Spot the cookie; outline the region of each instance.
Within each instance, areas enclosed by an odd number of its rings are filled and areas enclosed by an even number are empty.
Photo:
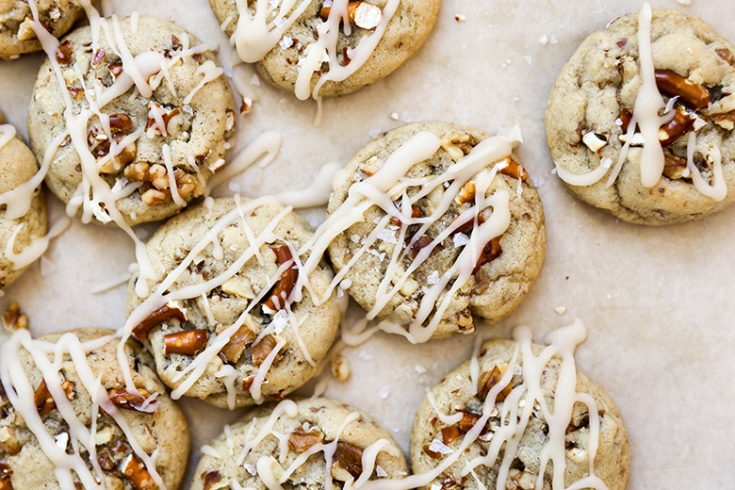
[[[0,59],[6,60],[16,58],[23,54],[38,51],[42,49],[33,27],[33,15],[28,1],[18,0],[6,0],[0,6]],[[38,10],[38,18],[45,28],[56,37],[62,36],[70,30],[75,22],[84,16],[84,12],[81,2],[74,0],[35,0],[35,4]]]
[[[92,25],[78,29],[62,40],[52,60],[47,60],[39,70],[29,110],[29,133],[33,149],[39,159],[52,158],[46,181],[50,190],[74,209],[81,209],[85,220],[95,217],[98,221],[135,224],[163,219],[177,213],[193,199],[202,195],[210,175],[224,164],[225,140],[234,128],[234,102],[228,85],[215,61],[214,54],[181,27],[155,18],[138,16],[122,19],[93,19]],[[101,115],[91,109],[88,98],[101,107]],[[57,65],[64,79],[64,87],[60,84],[54,69]],[[68,102],[73,115],[63,113]],[[121,215],[111,212],[113,205]]]
[[[278,88],[295,93],[301,99],[335,96],[348,94],[386,77],[416,53],[428,38],[438,18],[441,0],[376,0],[353,2],[342,0],[326,3],[319,0],[299,0],[287,13],[276,12],[272,3],[249,4],[246,14],[236,0],[210,0],[211,7],[228,36],[233,40],[242,60],[248,62],[256,62],[259,74]],[[262,19],[275,19],[276,27],[265,28]],[[349,32],[340,28],[345,16],[350,22]]]
[[[2,205],[14,201],[23,207],[28,206],[27,211],[21,210],[22,216],[8,217],[9,212],[6,205],[0,214],[0,289],[7,287],[23,273],[32,261],[25,258],[22,254],[25,249],[35,241],[44,236],[47,228],[47,216],[44,198],[40,186],[34,189],[18,190],[18,187],[30,180],[39,169],[36,160],[30,149],[17,137],[13,127],[6,124],[0,124],[0,195],[7,197],[8,201],[2,200]],[[13,240],[11,257],[7,249]]]
[[[495,323],[510,314],[522,301],[540,272],[545,250],[544,214],[540,198],[525,170],[512,155],[512,148],[520,143],[520,135],[513,131],[490,138],[479,130],[438,122],[406,125],[374,140],[358,152],[346,167],[342,181],[335,188],[327,208],[339,233],[329,246],[329,255],[336,272],[343,278],[342,287],[374,318],[408,328],[409,338],[416,341],[445,337],[454,333],[472,333],[475,325],[473,314]],[[346,213],[352,213],[346,229],[340,223]],[[482,186],[486,192],[475,191]]]
[[[674,10],[654,10],[644,10],[639,14],[630,14],[613,21],[603,30],[586,39],[563,69],[550,94],[545,118],[548,144],[559,175],[572,193],[584,201],[625,221],[649,225],[664,225],[694,220],[723,209],[735,199],[735,47],[701,20]]]
[[[531,343],[530,330],[524,330],[518,341],[494,340],[482,344],[479,355],[446,375],[439,384],[430,390],[417,412],[412,429],[410,451],[416,486],[423,489],[544,488],[585,488],[625,489],[629,473],[630,453],[626,430],[619,411],[608,394],[574,366],[573,350],[567,348],[578,341],[579,323],[567,328],[575,331],[563,340],[547,347]],[[589,453],[596,449],[592,464]],[[542,471],[544,476],[539,487],[539,475]]]
[[[91,488],[100,480],[105,488],[178,488],[185,473],[189,450],[189,431],[184,415],[168,396],[164,387],[156,377],[151,358],[133,341],[125,346],[126,357],[137,393],[128,391],[118,358],[118,341],[111,330],[85,329],[47,336],[33,341],[27,331],[18,331],[2,345],[0,410],[0,486],[5,489],[58,488]],[[52,366],[48,349],[54,349],[64,357],[58,371]],[[46,365],[39,364],[41,358]]]
[[[199,398],[216,406],[242,407],[270,399],[279,399],[303,385],[317,372],[317,365],[324,359],[336,336],[341,314],[335,294],[323,298],[332,279],[332,272],[324,262],[309,275],[311,289],[301,291],[300,284],[304,279],[294,259],[302,246],[313,234],[297,215],[271,200],[244,201],[239,205],[232,199],[218,199],[210,207],[200,205],[167,222],[153,236],[147,244],[148,254],[161,282],[152,286],[154,291],[165,281],[167,291],[189,290],[184,299],[166,304],[167,316],[148,307],[135,293],[135,277],[131,281],[128,297],[129,312],[146,318],[132,329],[132,334],[148,341],[161,379],[174,390],[174,397],[182,395]],[[198,246],[204,247],[190,260],[184,260]]]
[[[369,416],[349,406],[329,399],[313,398],[297,401],[285,400],[276,406],[262,407],[252,411],[203,450],[203,455],[195,471],[191,489],[196,490],[211,488],[248,488],[259,490],[277,487],[276,481],[285,488],[297,488],[305,490],[316,490],[326,488],[325,483],[330,480],[334,488],[342,488],[345,483],[359,481],[361,485],[370,480],[401,478],[407,474],[408,468],[402,452],[389,433],[376,424]]]

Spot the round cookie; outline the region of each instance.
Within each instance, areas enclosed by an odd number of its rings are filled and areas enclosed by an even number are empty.
[[[156,361],[159,376],[170,388],[176,388],[185,380],[178,372],[198,360],[196,353],[167,353],[166,339],[183,331],[199,330],[210,347],[248,310],[241,325],[217,354],[210,359],[205,370],[184,393],[220,407],[239,407],[260,403],[265,399],[279,399],[303,385],[317,372],[317,365],[323,360],[335,339],[342,312],[335,295],[319,304],[305,288],[300,299],[292,295],[299,272],[297,267],[279,272],[279,266],[285,267],[284,254],[293,257],[288,249],[297,250],[313,235],[302,219],[274,202],[250,204],[242,201],[242,221],[239,215],[217,234],[218,247],[208,246],[171,285],[169,291],[185,287],[196,287],[227,272],[252,246],[245,231],[254,239],[263,233],[267,235],[258,248],[259,257],[250,256],[239,270],[232,270],[221,285],[214,287],[207,286],[193,299],[179,302],[171,307],[180,309],[186,318],[170,318],[145,333]],[[164,280],[194,246],[227,215],[237,209],[234,199],[226,198],[213,201],[212,209],[200,205],[170,220],[155,233],[147,244],[148,254],[159,277]],[[323,263],[310,275],[311,287],[321,300],[332,279],[331,270]],[[136,294],[132,277],[127,300],[129,311],[133,311],[142,301]],[[268,357],[280,342],[284,343],[269,366]],[[262,384],[254,381],[263,369],[265,378]],[[275,301],[274,295],[287,299]]]
[[[37,239],[41,238],[47,231],[47,219],[45,203],[40,186],[28,196],[31,200],[28,212],[22,217],[15,219],[7,219],[5,206],[0,214],[0,289],[7,287],[21,275],[28,266],[15,269],[15,263],[4,253],[8,243],[15,234],[14,253],[19,253]],[[16,132],[11,126],[0,124],[0,195],[13,190],[33,177],[39,169],[36,160],[30,149],[17,136],[9,137]],[[7,143],[2,144],[5,139]]]
[[[16,355],[33,391],[30,402],[36,406],[46,432],[52,437],[51,446],[68,445],[68,454],[72,454],[72,443],[79,447],[79,455],[93,477],[102,476],[104,488],[130,489],[135,488],[155,488],[154,479],[139,452],[132,450],[135,445],[149,456],[155,452],[155,469],[167,488],[178,488],[185,473],[190,446],[188,426],[184,415],[168,396],[165,389],[156,376],[150,356],[134,341],[125,347],[135,385],[143,395],[155,395],[155,403],[147,406],[141,405],[140,395],[133,397],[127,392],[117,356],[118,341],[111,330],[83,329],[43,337],[37,340],[34,349],[42,352],[41,342],[56,343],[73,334],[82,343],[97,343],[86,350],[86,365],[73,361],[66,348],[60,371],[64,377],[55,388],[47,385],[29,351],[21,347]],[[8,399],[7,385],[0,395],[0,451],[0,487],[14,489],[58,489],[76,485],[82,488],[79,474],[69,471],[70,482],[63,486],[56,478],[64,472],[46,456],[43,446]],[[54,389],[63,390],[76,417],[80,433],[94,431],[96,454],[95,466],[90,461],[87,441],[75,441],[70,424],[74,418],[63,412],[50,395]],[[94,383],[99,378],[101,388],[107,391],[111,407],[103,408],[93,404],[85,379]],[[133,438],[128,439],[123,427],[106,412],[116,409]],[[11,362],[5,356],[1,362]]]
[[[433,480],[420,488],[461,488],[471,490],[496,487],[501,461],[508,456],[508,470],[503,488],[534,488],[539,474],[543,450],[550,450],[550,422],[545,419],[538,400],[543,397],[549,410],[555,414],[570,409],[571,418],[566,430],[561,426],[566,468],[564,473],[565,487],[584,479],[590,472],[589,456],[591,424],[589,410],[580,400],[555,405],[555,394],[564,389],[560,381],[561,363],[559,355],[550,358],[542,353],[544,347],[533,344],[521,347],[516,341],[492,340],[483,344],[477,358],[478,395],[474,394],[471,362],[466,362],[446,375],[429,393],[420,406],[413,423],[410,446],[412,468],[415,475],[425,474],[438,466],[468,438],[469,445],[453,463]],[[576,396],[593,398],[597,408],[599,425],[598,447],[594,461],[594,475],[604,482],[610,490],[625,490],[628,478],[630,461],[630,450],[625,427],[619,410],[606,392],[577,368],[576,373]],[[507,417],[517,417],[518,423],[510,432],[521,436],[512,456],[504,455],[511,443],[499,431],[508,426],[506,417],[501,422],[501,413]],[[497,458],[491,466],[484,464],[474,467],[474,475],[461,476],[466,464],[492,450],[498,450]],[[540,367],[541,377],[528,380],[523,360],[527,354],[522,353],[524,347],[529,348]],[[485,398],[495,397],[496,404],[489,406],[491,415],[476,438],[468,433],[480,425]],[[542,489],[552,489],[552,465],[550,461],[544,476]],[[532,398],[528,385],[539,383],[541,396]],[[528,419],[522,418],[524,409],[532,403],[533,407]],[[588,481],[577,488],[594,487]],[[460,420],[441,420],[456,415]],[[504,379],[509,369],[513,377]],[[508,406],[514,401],[518,407]]]
[[[91,48],[92,32],[90,26],[79,28],[63,39],[55,57],[63,74],[66,87],[61,87],[49,61],[44,63],[38,74],[29,111],[29,133],[33,149],[40,161],[68,127],[69,120],[64,115],[64,96],[69,95],[75,115],[90,108],[86,97],[105,97],[113,99],[102,107],[103,118],[91,112],[86,133],[75,140],[63,138],[53,157],[46,180],[49,189],[65,202],[69,202],[92,170],[81,165],[80,153],[91,153],[97,161],[97,174],[122,196],[115,205],[129,225],[164,219],[176,213],[191,200],[202,195],[209,177],[224,163],[225,141],[234,128],[234,103],[230,89],[215,61],[214,53],[204,49],[198,40],[179,26],[151,17],[117,19],[100,19],[111,36],[101,35],[97,49]],[[129,89],[117,96],[121,89],[110,87],[127,79]],[[109,221],[102,210],[94,214],[98,221]],[[93,95],[85,91],[82,87],[97,87]],[[142,91],[151,91],[150,97],[143,96]],[[131,185],[139,186],[122,192]]]
[[[305,490],[317,490],[325,488],[326,479],[331,477],[334,488],[342,488],[344,482],[358,480],[400,479],[408,473],[408,466],[399,447],[388,432],[379,426],[367,415],[347,405],[325,398],[313,398],[297,401],[285,400],[277,406],[262,407],[252,411],[213,442],[209,450],[205,452],[195,471],[191,489],[196,490],[211,488],[245,488],[265,490],[274,486],[266,486],[265,479],[271,471],[277,478],[295,464],[292,474],[279,477],[284,488],[297,488]],[[287,445],[281,446],[288,452],[284,455],[279,448],[279,440],[286,437]],[[295,463],[296,459],[305,455],[308,451],[312,455],[303,461]],[[377,456],[369,455],[367,448],[378,449]],[[243,449],[246,445],[251,448],[242,460]],[[332,463],[328,465],[325,456],[328,452],[332,457]],[[367,460],[372,467],[365,466]]]
[[[382,38],[366,62],[354,73],[343,81],[327,81],[319,90],[319,96],[337,96],[352,93],[389,75],[417,52],[428,38],[438,18],[441,0],[402,0],[387,26]],[[261,76],[277,87],[290,92],[294,92],[300,66],[308,55],[308,48],[318,37],[317,28],[322,22],[323,1],[317,0],[298,0],[296,7],[304,1],[309,4],[275,46],[256,64]],[[228,36],[233,36],[240,17],[236,0],[210,0],[210,5]],[[338,61],[342,67],[348,65],[346,53],[367,36],[372,34],[375,30],[361,28],[353,23],[351,32],[348,36],[340,29],[337,42]],[[328,70],[328,63],[324,63],[311,80],[312,91],[320,76]],[[370,0],[367,4],[373,5],[382,10],[389,4],[388,0]],[[251,2],[249,9],[252,15],[255,10]]]
[[[657,85],[666,102],[672,103],[682,121],[677,130],[660,133],[666,157],[666,167],[660,180],[652,187],[644,187],[641,182],[641,147],[640,134],[634,135],[628,158],[614,184],[608,186],[610,171],[593,185],[566,185],[580,199],[625,221],[649,225],[663,225],[693,220],[720,210],[735,200],[735,122],[735,47],[701,20],[673,10],[654,10],[651,37],[653,60],[657,75]],[[563,69],[550,94],[545,118],[548,143],[556,167],[572,174],[584,174],[598,168],[603,161],[614,168],[622,152],[628,119],[634,110],[642,79],[640,75],[638,14],[629,14],[610,23],[607,28],[588,37]],[[693,185],[691,171],[687,170],[687,144],[691,133],[696,134],[697,142],[694,163],[706,182],[713,177],[712,150],[718,148],[722,157],[723,176],[727,194],[722,201],[706,196]],[[671,100],[674,95],[681,95],[675,102]]]
[[[471,277],[454,295],[438,327],[433,333],[433,338],[442,338],[458,332],[467,333],[474,331],[474,314],[495,323],[510,314],[522,301],[540,272],[544,257],[546,240],[543,208],[538,194],[524,168],[511,158],[509,167],[498,172],[488,190],[488,195],[503,189],[510,194],[510,224],[502,236],[488,244]],[[328,211],[333,214],[346,199],[351,186],[375,172],[389,156],[422,130],[432,132],[442,140],[442,147],[430,158],[411,167],[406,177],[420,179],[444,174],[479,143],[487,138],[486,134],[478,130],[440,122],[428,122],[407,125],[392,131],[373,141],[360,150],[347,165],[345,171],[346,179],[336,186],[328,206]],[[346,272],[347,284],[341,284],[366,311],[374,308],[379,284],[385,277],[395,238],[379,239],[347,271],[343,271],[374,229],[377,222],[386,216],[382,208],[373,205],[364,215],[364,219],[336,237],[329,246],[329,254],[336,272]],[[435,283],[457,260],[472,229],[471,225],[460,228],[443,240],[413,273],[405,288],[393,296],[376,317],[404,325],[413,321],[425,294],[425,288]],[[472,206],[473,196],[460,204],[461,192],[451,202],[447,211],[431,225],[427,232],[428,237],[433,239],[453,224],[458,215]],[[415,203],[411,211],[420,217],[432,215],[446,191],[437,189]],[[415,261],[418,250],[430,240],[410,245],[410,239],[417,226],[409,226],[400,267],[406,271]],[[410,187],[407,195],[415,195],[421,186]],[[400,222],[391,221],[391,229],[396,230]],[[521,178],[513,177],[513,171],[520,172]],[[496,162],[489,162],[484,170],[491,168]]]
[[[14,59],[23,54],[41,50],[41,46],[32,27],[33,17],[28,1],[20,0],[4,0],[0,6],[0,59]],[[39,19],[45,28],[56,37],[62,36],[70,30],[74,23],[84,15],[84,11],[80,2],[76,0],[34,0],[38,10]]]

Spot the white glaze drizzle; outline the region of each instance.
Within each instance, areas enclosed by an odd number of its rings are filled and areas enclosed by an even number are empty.
[[[126,421],[115,405],[109,399],[107,393],[93,373],[86,356],[91,352],[112,341],[113,337],[107,336],[83,343],[72,333],[65,334],[55,343],[33,340],[27,330],[21,329],[15,331],[9,338],[5,338],[0,346],[0,379],[9,401],[17,413],[21,414],[29,431],[34,435],[41,449],[56,467],[55,475],[61,488],[74,488],[73,477],[74,473],[85,489],[103,489],[100,483],[101,469],[95,460],[91,462],[95,475],[87,468],[87,459],[80,456],[78,448],[85,448],[91,455],[96,453],[94,433],[97,425],[86,427],[78,417],[62,386],[61,368],[63,360],[70,358],[83,387],[92,399],[94,412],[100,408],[113,419],[125,436],[133,452],[142,462],[159,488],[166,488],[155,467],[155,458],[143,451]],[[22,366],[19,356],[20,350],[25,350],[30,354],[35,366],[40,372],[53,399],[56,408],[68,427],[66,434],[75,450],[72,454],[67,454],[65,447],[60,447],[45,425],[34,402],[35,388],[31,383]]]
[[[470,461],[462,468],[461,475],[466,476],[479,466],[494,467],[503,452],[495,488],[505,490],[509,470],[534,407],[539,405],[541,414],[549,427],[548,438],[539,456],[542,470],[551,462],[553,466],[551,486],[555,490],[588,488],[598,490],[606,490],[607,486],[594,474],[594,460],[599,442],[600,417],[594,399],[586,393],[576,393],[576,369],[574,354],[576,347],[586,339],[586,330],[582,322],[578,320],[571,325],[558,329],[548,336],[549,345],[538,354],[534,354],[532,347],[532,332],[526,327],[519,327],[513,333],[518,345],[506,371],[501,378],[490,390],[484,402],[482,415],[455,448],[433,469],[401,479],[369,481],[362,490],[406,490],[429,485],[459,460],[483,432],[492,414],[499,410],[507,424],[501,424],[495,431],[486,455]],[[587,405],[589,416],[589,475],[567,487],[564,478],[566,463],[565,432],[570,422],[575,402]],[[542,387],[544,369],[553,358],[559,359],[559,376],[555,386],[553,406],[547,406]],[[511,383],[514,372],[513,367],[521,362],[523,381],[511,391],[503,402],[496,403],[496,396]],[[537,490],[543,489],[544,470],[534,484]]]
[[[665,104],[657,85],[651,38],[653,13],[650,4],[645,2],[639,14],[638,24],[639,66],[641,85],[637,96],[633,115],[629,123],[624,144],[605,186],[611,187],[617,179],[623,166],[628,158],[632,139],[638,125],[644,142],[640,157],[641,184],[648,189],[654,186],[661,180],[665,166],[665,158],[662,144],[659,138],[659,131],[661,126],[668,123],[675,115],[675,107],[678,97],[673,97]],[[688,161],[687,167],[692,177],[692,183],[699,193],[718,202],[724,200],[727,194],[727,187],[722,170],[722,160],[720,148],[714,147],[710,155],[713,163],[712,174],[713,184],[708,184],[694,164]],[[565,169],[555,161],[555,171],[561,180],[573,186],[591,186],[603,179],[611,167],[611,160],[603,159],[598,167],[586,173],[576,174]],[[696,133],[689,132],[689,147],[692,147],[692,139],[696,140]],[[663,108],[664,116],[658,116]]]
[[[349,49],[349,62],[343,65],[339,62],[337,45],[340,32],[350,35],[352,28],[349,21],[348,8],[349,0],[334,0],[331,4],[328,18],[324,20],[317,20],[317,39],[305,47],[303,56],[298,63],[298,71],[294,91],[298,99],[305,100],[311,97],[319,101],[319,91],[325,83],[343,81],[351,76],[365,64],[381,40],[400,3],[400,0],[388,0],[382,11],[381,19],[371,33],[362,37],[357,45]],[[309,6],[311,0],[280,0],[276,1],[262,0],[255,0],[254,11],[247,0],[236,0],[239,19],[231,40],[235,45],[238,55],[242,61],[252,63],[262,60],[284,37],[284,35]],[[328,63],[328,69],[322,72],[312,90],[312,80],[316,73],[321,71],[323,63]]]
[[[497,172],[506,165],[503,159],[511,155],[513,149],[521,140],[520,130],[515,129],[482,141],[465,157],[449,168],[444,174],[418,182],[406,178],[407,172],[416,164],[424,161],[434,155],[441,145],[439,138],[431,132],[422,132],[411,138],[387,158],[382,167],[373,175],[351,186],[346,199],[315,232],[314,238],[303,247],[298,255],[309,255],[303,266],[305,278],[318,265],[331,241],[354,224],[364,220],[364,213],[373,206],[379,206],[388,215],[381,219],[349,262],[335,277],[325,297],[330,295],[352,267],[385,230],[391,216],[398,217],[402,222],[396,242],[402,243],[409,224],[421,224],[420,228],[405,248],[395,247],[385,274],[376,294],[376,304],[366,317],[373,320],[400,290],[413,272],[428,258],[435,247],[466,221],[474,220],[475,225],[466,244],[453,265],[443,274],[438,282],[427,289],[421,301],[416,317],[407,330],[390,322],[381,322],[381,329],[403,335],[413,342],[426,342],[436,331],[454,293],[470,279],[482,249],[492,239],[503,234],[510,224],[509,191],[502,189],[485,196]],[[455,225],[445,230],[417,254],[410,267],[402,274],[397,273],[399,261],[403,259],[417,239],[445,213],[463,185],[472,178],[476,179],[477,190],[474,205],[458,218]],[[440,204],[430,217],[423,218],[411,218],[411,205],[445,183],[448,185]],[[410,198],[404,192],[409,185],[421,185],[421,190]],[[478,221],[480,212],[491,207],[493,212],[483,224]],[[401,200],[400,210],[393,202],[399,196]],[[492,171],[484,170],[491,165]]]

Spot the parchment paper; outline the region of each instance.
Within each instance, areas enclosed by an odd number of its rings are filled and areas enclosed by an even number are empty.
[[[256,100],[254,113],[239,121],[238,147],[244,146],[263,130],[277,130],[285,136],[281,156],[267,169],[254,168],[234,180],[247,197],[305,187],[327,161],[344,162],[377,132],[422,119],[443,119],[476,126],[489,131],[519,123],[526,137],[520,155],[539,187],[547,215],[548,251],[543,274],[522,307],[500,326],[481,328],[480,335],[506,337],[513,326],[524,323],[533,327],[540,338],[551,329],[582,317],[589,329],[589,339],[578,352],[578,365],[615,397],[626,419],[632,446],[631,489],[735,488],[735,432],[732,421],[735,398],[735,323],[730,312],[734,282],[735,208],[693,224],[655,229],[622,224],[572,198],[550,173],[552,166],[545,143],[542,118],[549,87],[582,39],[618,15],[641,8],[639,0],[445,0],[437,30],[420,54],[387,79],[351,96],[326,102],[322,127],[312,126],[315,106],[264,85],[249,87]],[[39,263],[7,291],[2,303],[17,299],[29,315],[35,335],[77,327],[119,327],[125,319],[123,286],[95,296],[91,289],[124,276],[133,258],[132,244],[118,230],[75,222]],[[426,390],[471,354],[472,336],[414,346],[398,338],[379,334],[359,349],[347,351],[353,373],[348,383],[330,382],[327,394],[360,407],[378,419],[407,449],[411,420]],[[116,0],[111,3],[119,15],[133,11],[172,19],[206,41],[227,45],[206,0]],[[43,56],[36,55],[0,64],[0,108],[24,135],[30,92]],[[242,412],[227,413],[190,400],[182,403],[190,418],[193,437],[192,465],[198,460],[198,448],[221,432],[223,423],[236,419]],[[735,39],[735,16],[731,0],[695,0],[690,8],[671,0],[652,1],[654,7],[679,8],[704,18],[729,39]],[[54,218],[62,209],[55,197],[48,197]],[[554,312],[558,305],[569,309],[564,316]],[[466,20],[457,23],[454,14],[464,14]]]

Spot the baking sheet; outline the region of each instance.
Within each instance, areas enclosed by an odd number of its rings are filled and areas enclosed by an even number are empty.
[[[616,399],[626,420],[632,445],[631,489],[735,488],[732,411],[735,402],[735,322],[727,309],[732,306],[735,207],[699,222],[655,230],[621,223],[573,199],[550,173],[552,166],[545,143],[542,119],[549,86],[583,38],[618,15],[641,8],[638,0],[445,0],[437,30],[420,54],[391,77],[349,97],[326,101],[323,125],[312,126],[315,106],[264,85],[253,85],[249,69],[240,76],[250,95],[257,99],[253,113],[240,121],[237,146],[242,147],[265,130],[278,130],[285,138],[280,156],[268,169],[254,168],[234,180],[244,195],[252,196],[305,186],[325,162],[344,162],[375,133],[415,120],[444,119],[492,131],[518,123],[523,127],[525,143],[519,153],[539,188],[547,214],[548,258],[539,281],[522,307],[500,326],[480,328],[480,335],[506,337],[514,325],[529,324],[541,339],[545,333],[580,316],[587,324],[590,336],[578,353],[578,364]],[[0,306],[15,298],[29,315],[35,335],[71,328],[98,326],[117,328],[124,322],[124,286],[96,295],[91,290],[123,277],[134,258],[131,243],[119,230],[75,222],[42,259],[6,292]],[[348,383],[330,382],[326,395],[354,404],[376,417],[407,448],[411,421],[425,390],[470,355],[473,339],[465,336],[414,347],[401,339],[379,334],[360,348],[346,351],[353,373]],[[137,11],[175,21],[206,41],[227,45],[205,0],[114,0],[110,5],[119,15]],[[0,108],[24,136],[27,107],[41,55],[0,64]],[[220,433],[223,425],[242,414],[219,411],[191,399],[182,403],[192,423],[194,464],[198,448]],[[654,7],[679,8],[704,18],[729,39],[735,39],[735,16],[731,0],[695,0],[689,8],[671,0],[652,1]],[[62,211],[57,199],[49,197],[53,220]],[[568,308],[563,316],[554,311],[559,305]],[[455,20],[456,13],[466,16],[462,23]],[[317,223],[319,212],[309,217]]]

